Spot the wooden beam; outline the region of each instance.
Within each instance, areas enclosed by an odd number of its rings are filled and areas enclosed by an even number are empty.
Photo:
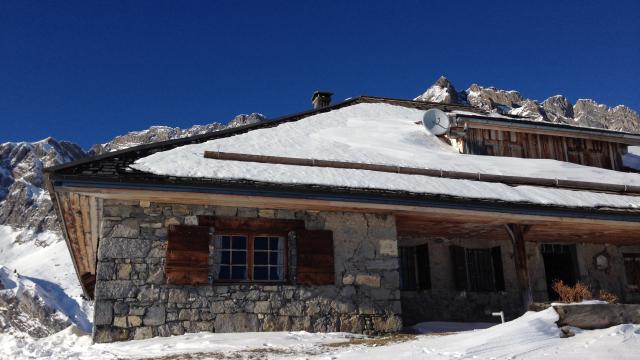
[[[514,259],[519,290],[524,312],[528,311],[529,305],[531,305],[533,301],[530,281],[529,277],[528,266],[524,236],[529,229],[529,225],[511,224],[506,224],[505,228],[510,237],[511,238],[514,250]]]
[[[90,269],[90,273],[95,274],[95,269],[96,265],[95,261],[96,255],[93,250],[92,242],[91,238],[92,238],[91,228],[90,211],[89,196],[84,195],[80,197],[80,213],[82,220],[82,224],[87,254],[87,258],[89,265]]]
[[[473,172],[454,171],[389,165],[361,163],[355,162],[287,157],[211,151],[204,151],[204,157],[216,160],[250,162],[272,164],[341,169],[364,170],[389,173],[469,180],[494,183],[499,183],[513,186],[520,185],[526,185],[555,188],[586,190],[598,192],[608,192],[628,194],[640,194],[640,186],[636,186],[620,184],[613,184],[602,182],[592,182],[550,178],[541,178],[505,175]],[[499,154],[493,155],[510,156],[514,155],[507,151],[508,145],[506,141],[501,141],[502,149]],[[500,141],[504,138],[503,131],[498,131]],[[562,138],[564,143],[566,148],[566,138]]]

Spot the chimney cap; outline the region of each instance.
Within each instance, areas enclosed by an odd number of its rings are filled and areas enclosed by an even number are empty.
[[[318,90],[313,93],[311,101],[312,100],[313,102],[316,98],[317,97],[330,97],[335,94],[332,93],[327,91],[322,91]]]

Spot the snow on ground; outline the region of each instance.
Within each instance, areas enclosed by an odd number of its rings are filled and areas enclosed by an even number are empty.
[[[366,343],[361,336],[344,333],[325,333],[288,332],[223,334],[203,333],[109,344],[91,344],[90,336],[79,332],[72,327],[51,336],[39,340],[28,338],[0,335],[0,358],[23,359],[38,358],[61,359],[82,359],[153,358],[183,354],[200,354],[195,358],[272,359],[329,359],[336,360],[441,359],[561,359],[565,360],[618,359],[637,359],[640,352],[640,325],[621,325],[599,330],[588,330],[573,329],[577,336],[569,338],[560,338],[560,332],[555,324],[559,316],[552,308],[539,312],[530,312],[515,320],[482,330],[466,331],[451,335],[417,335],[414,340],[409,337],[397,343],[381,344]],[[358,340],[350,345],[344,344],[353,339]]]
[[[208,159],[203,156],[204,150],[356,162],[530,177],[640,185],[640,175],[621,172],[551,160],[480,156],[460,154],[416,123],[422,119],[425,111],[386,104],[375,103],[354,105],[269,128],[255,130],[242,134],[156,153],[136,161],[133,167],[142,171],[175,176],[251,180],[276,183],[325,185],[358,188],[383,189],[527,203],[548,204],[577,207],[595,207],[640,208],[640,198],[627,196],[528,186],[508,186],[504,184],[358,170],[266,164]]]
[[[44,298],[48,298],[53,306],[65,315],[73,322],[85,330],[90,330],[93,311],[92,304],[82,298],[82,290],[79,284],[66,244],[57,233],[47,232],[35,234],[28,230],[21,230],[5,225],[0,225],[0,266],[7,270],[3,272],[5,278],[18,283],[17,291],[22,287],[37,291]],[[16,242],[19,237],[22,242]],[[15,269],[16,275],[11,274]],[[31,241],[24,241],[30,237]]]

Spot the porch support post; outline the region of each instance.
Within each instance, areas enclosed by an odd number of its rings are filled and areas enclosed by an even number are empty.
[[[505,224],[505,227],[512,241],[514,252],[514,258],[519,290],[524,311],[526,312],[533,301],[528,269],[528,268],[524,236],[530,227],[529,225],[511,224]]]

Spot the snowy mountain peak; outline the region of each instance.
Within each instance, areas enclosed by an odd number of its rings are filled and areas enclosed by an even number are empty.
[[[9,142],[0,145],[0,224],[33,229],[38,232],[47,229],[57,229],[57,225],[53,210],[53,206],[44,187],[42,170],[46,167],[60,164],[78,159],[87,156],[81,147],[72,143],[49,137],[35,142]]]
[[[430,88],[414,100],[456,104],[468,104],[488,111],[525,117],[540,121],[545,121],[621,131],[640,133],[640,117],[637,112],[623,105],[619,105],[612,108],[590,99],[578,99],[574,105],[565,97],[561,95],[555,95],[548,98],[541,103],[536,100],[526,98],[519,92],[515,90],[504,90],[493,87],[484,87],[474,83],[465,91],[457,92],[451,82],[442,75]]]
[[[457,103],[465,103],[465,98],[462,94],[458,93],[450,81],[446,77],[442,76],[422,94],[414,99],[418,101],[423,101],[454,104]]]

